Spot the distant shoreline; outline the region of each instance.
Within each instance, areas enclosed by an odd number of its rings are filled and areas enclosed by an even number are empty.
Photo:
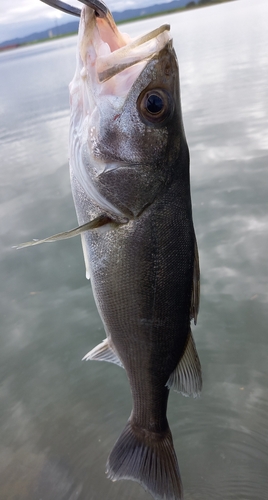
[[[154,13],[150,14],[146,14],[143,16],[139,16],[116,22],[117,25],[125,24],[161,16],[171,14],[190,11],[196,9],[213,6],[218,4],[236,1],[238,0],[209,0],[201,4],[199,3],[192,2],[189,0],[189,4],[184,7],[168,10],[161,11]],[[44,38],[39,40],[35,40],[31,42],[28,42],[0,47],[0,52],[33,45],[49,41],[51,41],[72,36],[77,34],[77,31],[73,31],[68,33],[51,37]]]
[[[130,18],[126,20],[116,22],[117,25],[124,24],[137,21],[151,18],[155,17],[159,17],[166,14],[170,14],[182,12],[189,11],[196,9],[212,6],[223,3],[232,2],[238,0],[212,0],[202,4],[193,4],[189,0],[189,4],[187,6],[175,9],[168,10],[162,11],[148,15]]]

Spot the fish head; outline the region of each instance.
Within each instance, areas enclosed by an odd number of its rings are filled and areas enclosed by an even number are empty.
[[[179,167],[176,163],[180,153],[181,144],[185,139],[181,114],[178,64],[169,31],[169,26],[165,25],[135,40],[119,31],[110,13],[102,17],[96,15],[94,9],[84,5],[81,15],[78,43],[77,65],[75,75],[70,85],[71,110],[70,151],[71,179],[76,179],[91,201],[110,213],[125,215],[136,217],[149,205],[172,178]]]

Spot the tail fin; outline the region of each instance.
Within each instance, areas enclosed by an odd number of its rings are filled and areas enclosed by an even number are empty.
[[[123,432],[117,441],[109,457],[107,464],[107,473],[109,478],[114,481],[122,479],[128,479],[139,482],[143,487],[151,493],[155,500],[183,500],[182,486],[179,469],[170,430],[158,434],[143,430],[133,425],[129,420]]]

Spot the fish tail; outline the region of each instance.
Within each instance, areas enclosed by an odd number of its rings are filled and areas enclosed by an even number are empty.
[[[144,430],[132,424],[130,419],[123,432],[117,441],[108,459],[106,472],[109,478],[114,481],[122,479],[128,479],[139,482],[153,497],[156,500],[183,500],[182,484],[177,460],[173,444],[172,436],[169,427],[165,432],[157,433]]]

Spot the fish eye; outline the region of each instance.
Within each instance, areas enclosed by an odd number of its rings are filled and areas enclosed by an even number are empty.
[[[170,95],[167,91],[160,89],[153,89],[151,90],[143,91],[140,95],[137,101],[137,108],[140,115],[142,121],[146,124],[150,125],[154,125],[160,127],[164,126],[173,113],[173,103]]]
[[[163,108],[164,104],[162,99],[159,95],[153,94],[152,94],[147,98],[146,107],[147,111],[152,114],[160,113]]]

